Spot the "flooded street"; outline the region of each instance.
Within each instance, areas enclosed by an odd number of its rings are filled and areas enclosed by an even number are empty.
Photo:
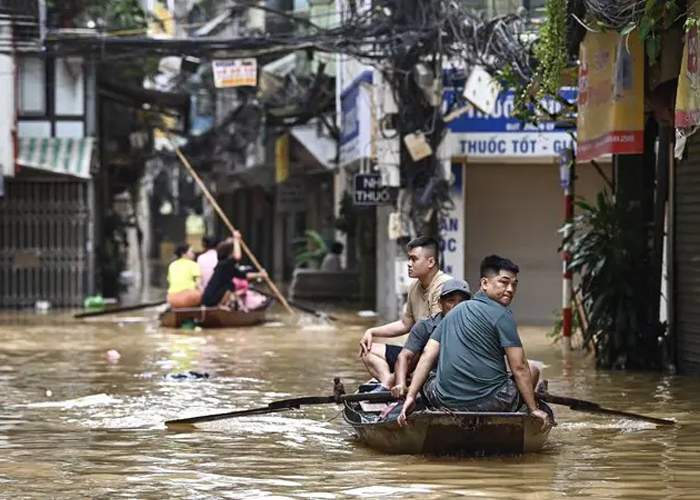
[[[551,393],[595,401],[603,406],[678,419],[680,425],[672,428],[577,412],[554,405],[558,424],[541,454],[510,458],[444,459],[383,455],[359,446],[335,405],[306,408],[291,412],[225,421],[187,432],[167,430],[162,423],[167,419],[262,406],[273,400],[297,396],[331,394],[333,376],[340,376],[348,392],[367,375],[357,359],[357,343],[368,322],[348,313],[341,323],[327,325],[306,321],[303,326],[285,326],[282,313],[270,318],[274,322],[250,329],[189,332],[160,329],[152,311],[117,317],[109,316],[80,321],[61,314],[0,315],[0,498],[179,499],[251,498],[330,499],[375,498],[442,498],[549,499],[570,498],[681,499],[700,498],[695,480],[700,462],[700,386],[694,379],[653,375],[595,372],[589,360],[575,359],[568,367],[562,364],[558,347],[551,345],[542,330],[521,330],[528,356],[546,362]],[[208,379],[172,380],[164,375],[191,370],[210,374]],[[105,354],[115,348],[122,357],[110,363]]]

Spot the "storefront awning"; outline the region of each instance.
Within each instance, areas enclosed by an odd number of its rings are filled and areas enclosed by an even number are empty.
[[[16,162],[19,166],[37,169],[57,174],[63,174],[85,179],[91,179],[90,170],[94,138],[19,138],[19,146]]]
[[[297,160],[307,164],[317,163],[321,167],[332,170],[335,166],[335,160],[337,152],[337,144],[335,140],[325,135],[318,135],[316,123],[294,126],[290,131],[295,140],[300,144],[307,154],[299,151],[293,147],[293,156],[298,156]]]

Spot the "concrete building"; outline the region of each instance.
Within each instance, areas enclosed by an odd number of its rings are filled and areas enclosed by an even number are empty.
[[[493,116],[485,116],[472,110],[449,123],[449,133],[436,153],[446,176],[454,179],[451,190],[454,209],[440,223],[444,248],[444,270],[455,276],[467,278],[474,287],[478,283],[479,263],[485,255],[495,253],[507,256],[522,266],[522,291],[514,304],[514,311],[520,323],[550,325],[555,311],[561,308],[562,273],[561,236],[558,231],[564,223],[564,195],[559,183],[558,152],[574,143],[568,133],[554,130],[551,123],[537,129],[522,128],[518,120],[512,117],[512,95],[506,92],[500,96]],[[378,133],[378,125],[385,114],[393,112],[395,106],[377,72],[349,58],[340,58],[337,74],[337,100],[338,122],[341,129],[340,162],[336,177],[336,201],[346,192],[353,192],[352,178],[358,174],[380,174],[385,186],[398,189],[399,151],[398,138],[391,139],[391,134]],[[395,219],[397,198],[393,197],[386,203],[377,203],[375,208],[376,266],[376,307],[381,317],[398,318],[407,284],[405,253],[397,244],[391,226]],[[577,194],[589,198],[604,188],[610,176],[610,161],[599,161],[600,172],[591,165],[578,166]],[[466,3],[491,15],[503,15],[522,5],[537,14],[544,2],[511,3],[485,0]],[[445,88],[445,99],[450,99],[452,89]],[[339,0],[338,9],[341,13],[344,3]]]
[[[513,94],[505,91],[499,98],[493,114],[489,116],[471,110],[449,124],[450,131],[445,141],[452,160],[455,183],[453,187],[454,212],[441,225],[444,232],[446,271],[462,276],[475,286],[478,282],[480,260],[489,253],[507,256],[521,267],[519,293],[511,308],[521,324],[551,325],[555,312],[561,309],[562,259],[560,251],[562,236],[559,230],[564,225],[564,195],[560,183],[558,155],[561,150],[574,144],[568,132],[554,129],[554,123],[541,123],[538,131],[533,127],[524,127],[512,115]],[[610,159],[600,159],[600,173],[591,163],[577,164],[576,195],[591,200],[606,187],[606,179],[612,179]],[[573,89],[564,94],[570,100],[575,100],[576,95]]]
[[[29,306],[42,299],[59,306],[72,306],[81,304],[85,296],[93,293],[95,281],[94,224],[94,190],[92,175],[97,166],[93,153],[96,132],[95,111],[95,72],[92,63],[78,57],[65,58],[48,56],[41,51],[41,35],[45,28],[39,2],[3,2],[0,6],[0,29],[3,33],[0,61],[0,76],[3,94],[0,104],[0,159],[4,186],[0,200],[0,265],[0,305],[6,307]]]

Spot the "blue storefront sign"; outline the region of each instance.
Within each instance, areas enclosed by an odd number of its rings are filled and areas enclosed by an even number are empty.
[[[341,127],[340,134],[340,161],[341,167],[359,159],[370,155],[371,133],[371,111],[370,104],[371,94],[363,83],[372,84],[372,72],[368,70],[362,73],[342,92],[340,100]]]
[[[513,117],[514,95],[511,90],[500,93],[492,115],[485,115],[473,107],[465,113],[448,124],[449,133],[446,139],[448,149],[453,156],[464,156],[470,158],[519,157],[556,157],[560,151],[575,146],[575,142],[567,131],[555,129],[555,124],[550,121],[544,121],[536,125],[521,122]],[[561,110],[561,104],[554,99],[547,99],[542,103],[551,113],[556,114]],[[456,95],[454,89],[446,89],[444,95],[444,104],[446,109],[451,108]],[[569,102],[576,101],[577,90],[573,88],[562,89],[561,96]]]

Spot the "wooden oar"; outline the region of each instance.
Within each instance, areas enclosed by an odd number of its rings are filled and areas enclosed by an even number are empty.
[[[539,393],[535,395],[544,402],[566,406],[575,411],[612,415],[654,423],[660,425],[674,425],[677,423],[673,420],[651,417],[634,413],[605,408],[596,403],[578,399],[554,395],[547,393]]]
[[[107,315],[130,311],[133,311],[152,307],[156,307],[166,303],[164,300],[155,302],[143,303],[129,306],[105,309],[97,311],[91,311],[73,314],[75,319],[83,318]]]
[[[300,408],[300,406],[318,405],[357,401],[388,402],[395,400],[389,392],[381,392],[379,393],[371,393],[344,395],[320,396],[310,396],[276,401],[269,404],[265,407],[192,417],[166,421],[166,426],[171,427],[181,426],[226,419],[255,415],[265,414]]]
[[[220,207],[203,182],[175,142],[171,136],[170,141],[174,148],[177,155],[189,172],[215,210],[232,234],[236,231],[233,225]],[[295,314],[277,287],[266,274],[265,280],[268,285],[282,305],[286,308],[289,313],[293,315]],[[243,240],[241,238],[241,247],[259,272],[263,271],[262,267]]]
[[[311,308],[297,303],[290,300],[287,300],[288,304],[293,307],[299,310],[322,318],[326,318],[332,321],[337,321],[338,319],[334,316],[329,314],[322,311],[315,310]],[[276,297],[272,294],[266,292],[253,287],[251,287],[251,290],[256,292],[267,297],[275,299]]]

